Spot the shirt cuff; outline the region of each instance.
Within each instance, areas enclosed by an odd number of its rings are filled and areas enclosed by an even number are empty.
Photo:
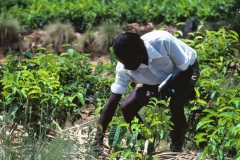
[[[125,94],[126,93],[128,88],[120,86],[120,85],[113,83],[111,86],[111,91],[116,94]]]
[[[181,71],[185,71],[188,67],[190,65],[190,61],[188,59],[185,63],[179,66],[177,66]]]

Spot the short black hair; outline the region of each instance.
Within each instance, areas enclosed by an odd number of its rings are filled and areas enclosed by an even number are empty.
[[[121,34],[114,40],[113,45],[113,50],[116,57],[121,56],[121,57],[125,57],[125,55],[133,54],[137,54],[141,53],[146,50],[145,49],[144,43],[143,41],[137,33],[127,32]]]

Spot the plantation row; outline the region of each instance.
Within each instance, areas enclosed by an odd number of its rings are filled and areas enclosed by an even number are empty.
[[[111,64],[98,63],[96,67],[90,64],[89,55],[79,53],[72,48],[73,44],[63,44],[67,52],[50,47],[57,47],[56,42],[51,40],[52,45],[34,48],[34,55],[30,52],[24,52],[24,59],[20,60],[12,54],[7,58],[7,63],[0,63],[0,113],[4,118],[0,120],[0,128],[4,128],[5,124],[11,123],[16,124],[22,124],[31,141],[42,140],[51,131],[56,133],[57,127],[56,123],[64,129],[66,122],[74,123],[82,117],[81,109],[92,103],[95,107],[95,115],[98,116],[110,94],[110,86],[114,80],[116,60],[111,52]],[[202,157],[209,156],[220,160],[227,156],[236,159],[240,158],[240,85],[240,71],[239,67],[240,61],[236,57],[239,36],[235,31],[222,29],[215,31],[201,31],[201,23],[193,40],[183,40],[197,51],[201,71],[201,75],[196,87],[197,99],[191,101],[185,108],[185,113],[189,118],[188,139],[195,141],[198,147],[203,150]],[[149,1],[143,0],[132,0],[126,1],[108,0],[9,0],[0,2],[1,7],[0,16],[0,32],[3,23],[12,26],[12,18],[16,18],[24,29],[34,29],[41,28],[47,24],[51,24],[56,21],[73,24],[77,31],[87,30],[104,22],[126,23],[137,22],[143,23],[149,21],[175,24],[179,21],[184,21],[188,18],[194,18],[218,21],[236,17],[235,22],[238,26],[238,6],[236,0],[222,0],[213,2],[200,0],[191,1],[185,0],[162,1],[156,0]],[[142,157],[137,153],[131,151],[135,148],[140,148],[144,143],[133,138],[140,132],[151,141],[157,133],[161,139],[166,141],[168,136],[170,112],[166,102],[155,99],[149,105],[145,116],[146,126],[138,125],[137,120],[133,121],[135,129],[132,135],[127,134],[128,125],[123,120],[119,110],[115,115],[113,121],[109,127],[109,146],[113,148],[115,152],[111,157],[112,158],[121,153],[126,159],[130,156]],[[108,37],[104,47],[108,49],[116,33],[121,32],[117,25],[115,33]],[[6,40],[11,39],[13,34],[7,37],[5,32],[1,32],[0,45],[6,45]],[[4,142],[8,143],[10,137],[5,135],[5,132],[0,132],[0,137],[4,137]],[[128,148],[122,149],[122,138],[127,140]],[[94,33],[86,33],[88,39],[83,43],[86,45]],[[70,25],[66,25],[65,29],[74,33]],[[130,92],[135,84],[131,84],[128,88]],[[20,141],[24,142],[24,137],[19,137]],[[156,109],[159,104],[163,105],[160,109]],[[52,36],[49,31],[47,35]],[[63,45],[58,43],[58,47]],[[16,31],[15,36],[19,35]]]
[[[6,1],[1,1],[0,4],[1,7],[0,14],[4,14],[8,18],[17,18],[25,29],[34,29],[43,27],[44,25],[58,21],[63,23],[70,22],[75,27],[77,31],[83,31],[92,26],[97,26],[101,23],[107,21],[112,21],[119,24],[137,22],[142,23],[150,21],[156,23],[169,23],[176,24],[176,22],[184,21],[189,18],[204,19],[208,21],[215,21],[215,22],[235,17],[238,12],[239,4],[236,0],[222,0],[214,1],[196,0],[192,1],[186,0],[161,0],[163,1],[155,0],[148,1],[144,0],[130,0],[126,1],[110,0],[10,0]]]
[[[105,103],[110,93],[110,86],[114,79],[116,60],[112,59],[112,63],[104,65],[100,63],[96,66],[90,65],[88,56],[84,54],[80,54],[72,49],[60,55],[52,54],[52,51],[44,48],[39,48],[38,53],[34,56],[26,51],[24,60],[19,61],[16,56],[9,56],[6,63],[2,63],[0,73],[1,91],[0,95],[1,103],[1,114],[8,118],[12,122],[17,124],[22,123],[26,131],[30,137],[40,139],[46,136],[49,130],[54,132],[57,126],[53,124],[53,120],[57,122],[62,128],[68,120],[73,123],[81,117],[80,108],[91,103],[96,107],[96,114],[97,116]],[[236,32],[221,29],[218,31],[213,31],[197,32],[197,36],[192,40],[183,40],[195,49],[196,49],[201,70],[201,75],[196,87],[197,99],[190,102],[190,106],[186,106],[186,114],[192,117],[189,125],[188,138],[195,140],[197,145],[204,150],[203,157],[207,154],[218,159],[229,156],[229,151],[233,149],[237,151],[235,158],[240,157],[240,105],[239,84],[240,80],[239,61],[234,55],[238,52],[235,47],[238,43],[238,36]],[[150,107],[145,118],[149,124],[148,126],[134,126],[151,140],[154,132],[150,127],[156,128],[162,138],[166,138],[167,134],[169,111],[168,107],[162,108],[160,113],[164,119],[161,124],[155,123],[159,120],[159,116],[156,117],[155,110],[157,103],[152,103],[152,107]],[[111,131],[110,138],[111,147],[127,156],[130,151],[130,147],[122,150],[120,142],[121,138],[128,139],[135,146],[129,146],[137,148],[144,142],[137,142],[131,138],[125,132],[128,125],[124,122],[119,112],[117,112],[110,126]],[[121,136],[115,136],[114,131],[118,131]],[[42,51],[48,54],[41,54]],[[133,153],[138,157],[138,153]],[[130,84],[129,90],[132,89]],[[72,115],[70,119],[68,115]],[[167,103],[160,102],[166,105]]]

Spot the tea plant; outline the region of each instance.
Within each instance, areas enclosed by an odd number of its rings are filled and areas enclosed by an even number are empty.
[[[23,1],[15,1],[0,2],[1,8],[0,13],[6,12],[8,17],[15,17],[28,29],[42,28],[44,25],[52,23],[56,21],[63,22],[69,22],[75,26],[77,31],[83,31],[93,26],[97,26],[101,23],[110,19],[114,22],[123,24],[124,23],[144,23],[150,21],[157,23],[170,23],[174,24],[179,21],[183,21],[188,18],[194,17],[200,19],[204,19],[218,21],[235,16],[237,9],[235,5],[238,4],[236,0],[224,0],[214,1],[194,0],[190,2],[187,0],[175,0],[171,1],[165,0],[161,1],[155,0],[150,1],[140,0],[119,1],[113,0],[104,1],[94,0],[72,0],[68,1],[64,0],[60,1],[56,0],[25,0]]]
[[[228,156],[236,156],[233,158],[239,158],[239,153],[235,153],[231,154],[232,150],[239,151],[239,142],[237,137],[239,137],[238,131],[239,117],[239,83],[240,82],[239,69],[237,66],[231,66],[234,64],[238,64],[239,60],[234,56],[239,52],[235,49],[238,42],[238,34],[231,30],[226,30],[222,28],[217,31],[209,31],[207,30],[203,33],[198,30],[197,35],[193,40],[184,40],[196,49],[201,70],[201,75],[197,83],[196,89],[198,98],[191,102],[192,106],[190,115],[195,114],[191,117],[190,130],[195,135],[196,143],[200,148],[204,148],[204,151],[201,156],[206,159],[206,154],[210,154],[211,158],[222,159]],[[235,132],[231,129],[236,129],[236,132]]]
[[[152,154],[155,148],[159,145],[160,140],[164,140],[167,141],[168,134],[171,128],[170,127],[171,123],[169,117],[168,111],[170,111],[165,108],[168,103],[162,100],[159,100],[153,97],[147,106],[141,111],[141,116],[144,121],[144,124],[140,123],[136,117],[132,120],[131,125],[127,124],[119,117],[115,117],[113,121],[109,124],[112,126],[108,137],[109,141],[109,145],[115,153],[111,155],[110,159],[111,159],[117,156],[118,158],[122,156],[127,159],[139,158],[140,159],[153,159]],[[145,142],[147,140],[152,144],[148,146],[148,151],[147,155],[143,152],[141,154],[136,151],[142,150],[143,151]],[[126,144],[123,145],[122,139],[126,139]],[[131,132],[131,135],[127,131],[128,128]],[[140,135],[141,139],[138,139]]]
[[[81,118],[81,114],[78,109],[86,103],[92,103],[99,98],[105,98],[109,93],[109,86],[108,82],[112,80],[99,77],[100,72],[95,72],[95,75],[92,75],[92,69],[89,63],[89,59],[86,55],[78,53],[70,48],[67,53],[63,53],[60,57],[54,54],[39,54],[35,57],[29,56],[29,59],[17,60],[17,57],[13,56],[8,57],[6,64],[2,64],[1,77],[1,84],[2,90],[1,95],[1,112],[6,112],[12,119],[14,123],[18,124],[22,122],[30,135],[34,135],[38,132],[37,136],[44,136],[49,129],[54,131],[54,128],[51,124],[52,120],[56,121],[63,127],[66,121],[71,121],[73,124],[76,119]],[[72,118],[68,117],[69,113]],[[104,94],[96,94],[100,92]]]

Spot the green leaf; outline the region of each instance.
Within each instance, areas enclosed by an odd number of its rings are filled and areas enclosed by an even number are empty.
[[[2,88],[4,89],[12,87],[12,84],[9,84],[5,86]]]
[[[131,158],[127,156],[131,155],[130,156],[134,154],[134,152],[132,152],[130,148],[126,150],[124,150],[124,156],[123,154],[124,158],[129,158],[127,159]]]
[[[207,103],[203,100],[198,99],[195,101],[201,105],[206,105]]]
[[[207,137],[212,138],[218,142],[219,143],[221,143],[221,139],[216,135],[210,135]]]
[[[204,136],[208,135],[205,133],[198,133],[194,138],[198,139],[203,137]]]
[[[85,102],[85,101],[84,97],[82,93],[77,93],[77,96],[81,103],[84,104]]]
[[[240,139],[237,140],[236,149],[238,151],[240,151]]]
[[[34,64],[40,65],[40,61],[36,60],[29,60],[29,62],[36,63]],[[25,68],[25,70],[26,70],[26,69]]]
[[[208,120],[202,121],[200,121],[197,125],[196,130],[197,130],[206,124],[213,122],[215,121],[211,119]]]
[[[15,106],[11,107],[12,111],[11,112],[11,116],[15,118],[15,115],[18,109],[19,109],[17,105],[13,105]]]
[[[228,148],[232,146],[232,142],[235,140],[231,139],[227,141],[227,144],[226,142],[224,146]]]
[[[238,107],[240,102],[240,98],[232,98],[229,102],[228,104],[233,103],[235,104],[238,109]]]
[[[69,105],[69,106],[76,107],[77,107],[77,105],[73,103],[72,103],[70,104]]]
[[[138,154],[133,157],[138,158],[142,160],[143,156],[142,158],[142,154]]]
[[[185,25],[185,22],[178,22],[176,25],[176,26]]]
[[[123,151],[118,151],[114,153],[109,157],[109,160],[113,160],[113,158],[117,156],[119,154],[123,153]]]
[[[61,100],[62,100],[64,96],[63,92],[62,94],[61,92],[58,97],[60,101]]]
[[[64,56],[68,55],[68,53],[61,53],[60,56]]]
[[[26,99],[27,97],[27,95],[24,89],[21,89],[21,92]]]
[[[109,142],[108,142],[110,147],[113,148],[116,144],[118,141],[120,134],[121,128],[117,125],[113,125],[112,129],[111,129],[109,134],[108,137]]]
[[[123,127],[129,128],[127,127],[129,127],[129,124],[125,123],[123,123],[118,126]]]
[[[166,106],[167,104],[168,103],[164,100],[158,100],[156,104],[162,104]]]
[[[236,108],[229,106],[228,106],[218,109],[218,112],[222,112],[226,110],[232,110]]]
[[[49,99],[50,98],[45,98],[41,100],[40,104],[42,104],[44,102],[48,101]]]
[[[196,88],[194,88],[195,92],[196,92],[196,96],[199,98],[200,97],[200,93],[198,89]]]
[[[25,71],[27,68],[27,66],[22,66],[22,67]]]
[[[196,145],[199,146],[199,143],[202,142],[207,142],[207,139],[203,138],[198,138],[196,141]]]
[[[39,70],[38,73],[39,75],[42,74],[48,77],[49,75],[49,73],[47,71],[43,70]]]
[[[203,39],[203,37],[201,36],[197,36],[193,39]]]
[[[233,30],[229,30],[230,33],[234,34],[237,38],[237,40],[239,36],[237,32]]]
[[[71,57],[73,57],[74,53],[74,49],[68,49],[68,55]]]
[[[228,37],[230,37],[234,39],[234,41],[235,39],[237,43],[238,39],[238,36],[232,35],[228,35]]]
[[[240,138],[240,128],[239,128],[234,131],[234,135],[236,138],[237,134]],[[237,128],[237,127],[236,126],[236,128]]]
[[[61,48],[62,47],[71,47],[71,45],[69,44],[62,44]]]
[[[163,123],[160,121],[154,121],[151,125],[151,126],[155,126]]]
[[[39,51],[37,50],[44,50],[45,51],[47,49],[43,47],[39,47],[35,50]]]
[[[76,96],[71,96],[67,98],[69,102],[72,102],[75,97]]]
[[[27,94],[30,95],[36,93],[40,93],[42,91],[38,90],[32,90]]]
[[[178,33],[181,37],[183,34],[181,30],[180,30],[178,30],[174,33]],[[175,36],[177,36],[176,34]]]
[[[132,140],[136,138],[136,135],[134,134],[132,135],[127,138],[126,145],[129,146],[132,141]]]
[[[98,90],[97,93],[96,91],[93,98],[95,102],[96,100],[97,102],[97,99],[99,95],[100,92]]]

